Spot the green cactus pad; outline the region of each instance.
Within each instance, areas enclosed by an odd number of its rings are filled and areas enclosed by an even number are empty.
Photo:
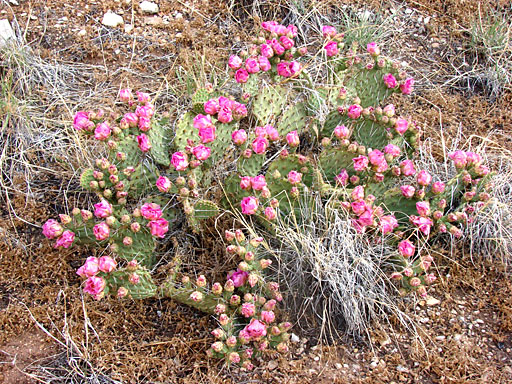
[[[265,155],[261,154],[254,154],[249,158],[240,157],[237,164],[238,170],[241,175],[248,176],[256,176],[260,174],[263,165],[266,159]]]
[[[269,185],[269,189],[273,192],[277,192],[277,189],[282,187],[279,182],[279,186],[274,185],[274,182],[271,183],[270,180],[274,180],[271,175],[277,170],[281,175],[281,179],[286,179],[289,172],[293,170],[299,172],[303,173],[302,179],[302,183],[307,186],[311,186],[312,184],[313,177],[311,160],[309,160],[302,165],[299,161],[299,155],[292,154],[284,158],[279,157],[271,163],[266,173],[267,177],[267,182]],[[291,184],[285,181],[287,189],[288,191],[291,187]],[[302,168],[307,168],[307,172],[303,172]]]
[[[247,93],[251,96],[255,96],[258,94],[259,88],[259,77],[257,76],[249,76],[249,77],[248,81],[244,84],[242,85],[243,93]]]
[[[136,136],[131,135],[127,135],[120,140],[117,144],[116,150],[112,151],[114,157],[116,152],[122,152],[126,154],[126,159],[122,163],[123,166],[134,166],[139,163],[143,153],[139,148],[137,143]]]
[[[335,177],[339,174],[342,169],[346,169],[347,173],[350,175],[354,174],[355,172],[352,159],[358,156],[357,154],[351,153],[342,148],[330,148],[322,151],[318,158],[318,162],[321,169],[322,169],[326,179],[329,183],[333,184],[335,180]]]
[[[163,119],[159,122],[153,121],[151,130],[147,134],[152,147],[150,151],[153,158],[156,162],[164,166],[170,166],[170,158],[168,150],[169,142],[170,142],[171,130],[168,124],[168,119]]]
[[[126,269],[118,270],[110,273],[106,279],[109,289],[112,294],[116,294],[118,288],[123,287],[127,289],[131,298],[136,299],[143,299],[155,297],[157,296],[157,287],[154,282],[149,271],[144,268],[139,268],[135,271],[129,271]],[[139,283],[135,284],[130,283],[129,278],[132,273],[136,273],[139,277]]]
[[[93,176],[94,169],[87,169],[81,174],[80,179],[80,184],[83,189],[88,190],[90,191],[91,189],[89,183],[90,185],[90,182],[95,180]]]
[[[154,250],[156,246],[154,238],[151,234],[148,227],[141,225],[140,232],[134,233],[128,229],[118,231],[112,238],[112,243],[117,245],[118,249],[117,254],[122,258],[128,261],[135,259],[142,265],[150,267],[154,264],[155,260]],[[123,237],[128,236],[132,237],[133,243],[129,246],[123,245]]]
[[[203,114],[205,113],[204,108],[204,103],[208,101],[209,99],[213,97],[211,93],[209,93],[207,89],[203,88],[199,88],[194,94],[192,98],[193,111],[199,114]]]
[[[214,164],[218,161],[225,158],[228,153],[228,149],[232,146],[232,140],[231,135],[233,131],[238,129],[239,123],[234,121],[228,124],[221,123],[217,121],[213,123],[216,127],[216,138],[212,143],[205,144],[211,148],[211,154],[209,159],[208,159],[211,164]]]
[[[214,202],[206,200],[198,200],[194,205],[194,217],[197,219],[206,219],[208,218],[217,216],[219,213],[219,207]]]
[[[307,113],[306,108],[304,103],[298,103],[293,105],[284,111],[281,115],[276,125],[276,128],[281,136],[284,137],[288,133],[292,131],[296,131],[301,134],[306,128],[307,117]]]
[[[269,123],[275,118],[280,115],[287,101],[287,90],[280,86],[266,86],[261,89],[258,95],[253,102],[253,113],[257,118],[261,126]]]
[[[138,198],[143,197],[147,192],[152,190],[155,188],[157,179],[157,172],[156,168],[153,164],[149,163],[145,163],[137,166],[135,169],[134,173],[130,176],[130,180],[127,184],[132,196]]]
[[[192,112],[187,112],[181,117],[176,126],[176,130],[175,135],[173,146],[175,151],[183,150],[187,145],[187,139],[198,141],[198,134],[197,130],[193,125],[193,120],[196,115]]]

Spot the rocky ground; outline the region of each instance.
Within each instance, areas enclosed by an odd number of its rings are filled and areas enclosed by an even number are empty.
[[[254,383],[394,383],[405,382],[436,383],[503,383],[512,382],[512,282],[501,266],[485,261],[487,255],[471,259],[462,249],[443,256],[442,277],[425,302],[409,296],[402,304],[411,316],[412,329],[403,329],[391,318],[389,324],[375,323],[367,340],[347,338],[332,346],[322,346],[297,334],[289,357],[267,356],[253,374],[227,368],[206,358],[205,352],[211,342],[209,317],[169,301],[123,302],[111,301],[93,302],[80,296],[80,281],[74,272],[85,255],[76,250],[57,252],[44,242],[38,226],[70,203],[61,197],[71,173],[68,169],[59,174],[39,170],[36,183],[28,184],[25,173],[14,171],[15,193],[7,188],[0,212],[0,378],[6,383],[89,381],[93,382]],[[71,109],[78,105],[87,107],[124,85],[161,92],[161,108],[177,110],[187,86],[183,73],[193,73],[198,80],[214,80],[214,65],[227,58],[231,46],[248,38],[261,18],[281,19],[292,13],[292,1],[208,1],[204,0],[139,2],[134,0],[74,1],[3,0],[0,6],[0,19],[7,19],[34,54],[47,61],[87,70],[90,99],[68,101]],[[475,0],[434,2],[422,1],[374,1],[366,2],[315,2],[318,15],[331,15],[341,11],[385,19],[378,30],[386,33],[387,50],[411,66],[419,83],[414,97],[396,106],[412,116],[425,130],[424,140],[432,140],[435,151],[440,151],[441,140],[480,140],[471,136],[488,136],[511,150],[511,88],[497,89],[474,64],[475,55],[468,42],[473,22],[495,8]],[[62,104],[51,113],[59,113],[58,123],[70,124],[71,114]],[[47,168],[59,163],[53,156]]]

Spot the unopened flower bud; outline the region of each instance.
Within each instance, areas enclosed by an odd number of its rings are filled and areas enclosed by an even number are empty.
[[[119,287],[117,292],[117,296],[118,298],[122,298],[126,296],[128,293],[128,289],[124,287]]]
[[[93,213],[87,210],[81,210],[80,213],[84,221],[87,221],[93,217]]]
[[[287,345],[288,344],[283,343],[279,343],[276,347],[276,349],[278,352],[283,354],[288,353],[289,349]]]
[[[132,231],[132,232],[136,233],[140,231],[141,227],[139,223],[137,222],[133,222],[132,224],[131,222],[130,228]]]
[[[189,297],[191,300],[197,303],[202,301],[203,299],[203,295],[202,293],[198,291],[195,291],[191,293]]]
[[[107,225],[110,226],[110,227],[115,225],[117,221],[115,217],[114,216],[110,216],[108,217],[107,217],[105,221],[106,221]]]
[[[133,239],[131,237],[127,236],[123,238],[123,243],[125,246],[129,246],[132,245],[133,241]]]
[[[332,142],[330,138],[326,137],[324,137],[323,139],[322,137],[321,144],[323,147],[327,147],[331,146]]]
[[[231,304],[229,305],[235,306],[239,305],[241,301],[240,296],[236,295],[232,295],[229,302]]]
[[[243,261],[239,263],[238,268],[243,271],[247,271],[249,270],[249,266],[247,262]]]
[[[214,342],[211,346],[211,347],[214,351],[218,353],[222,352],[224,348],[224,344],[222,342],[218,341],[219,342]]]
[[[254,297],[251,293],[248,293],[244,294],[244,301],[247,302],[252,302],[254,301]]]
[[[227,280],[224,286],[224,290],[228,292],[233,292],[235,287],[234,286],[234,282],[230,279],[228,280]]]
[[[232,242],[235,238],[235,233],[231,231],[226,230],[225,233],[225,238],[228,242]]]
[[[206,285],[206,279],[204,275],[200,275],[196,280],[196,285],[199,287],[205,287]]]
[[[211,333],[214,337],[218,339],[222,339],[225,335],[225,334],[224,330],[220,328],[215,328]]]
[[[61,223],[65,225],[70,223],[72,220],[72,218],[68,215],[63,214],[59,214],[59,218],[61,222]]]
[[[223,324],[221,320],[228,317],[223,313],[226,311],[226,306],[223,304],[217,304],[214,311],[217,315],[220,315],[219,320],[223,326],[227,324],[227,322]]]
[[[250,251],[246,253],[244,257],[247,262],[252,262],[254,260],[255,256],[253,252],[251,251]]]
[[[221,295],[223,290],[223,289],[220,283],[216,282],[217,283],[214,283],[211,289],[212,292],[216,295]]]
[[[270,330],[271,335],[276,336],[280,335],[281,333],[281,331],[278,326],[272,326]]]
[[[409,284],[414,287],[417,287],[421,285],[421,281],[418,277],[414,277],[410,279]]]
[[[437,220],[441,219],[443,216],[443,212],[439,211],[434,211],[433,216],[434,219]]]
[[[130,274],[129,278],[128,279],[131,284],[136,285],[140,282],[140,278],[138,274],[134,272],[135,273]]]
[[[269,267],[272,263],[272,260],[268,259],[261,259],[260,261],[260,265],[261,269],[265,269]]]
[[[245,241],[245,236],[241,230],[239,229],[238,228],[235,232],[235,239],[240,243],[244,241]]]

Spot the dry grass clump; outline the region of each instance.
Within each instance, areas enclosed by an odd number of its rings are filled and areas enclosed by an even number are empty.
[[[377,318],[387,322],[389,316],[394,315],[402,324],[407,324],[407,317],[398,307],[397,290],[390,285],[385,270],[393,250],[385,242],[373,243],[367,235],[356,233],[346,212],[332,207],[332,201],[322,202],[320,196],[311,193],[302,199],[300,212],[290,216],[287,221],[281,221],[277,224],[275,245],[272,252],[277,260],[275,272],[286,295],[285,306],[292,314],[291,318],[296,319],[296,326],[307,334],[329,341],[339,338],[342,334],[349,334],[357,337],[369,335],[369,328],[371,321]]]

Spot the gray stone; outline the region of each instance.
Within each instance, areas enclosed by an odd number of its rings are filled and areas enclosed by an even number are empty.
[[[158,13],[159,9],[159,6],[155,3],[148,1],[144,1],[140,3],[139,6],[142,11],[146,13],[154,14]]]
[[[110,11],[108,11],[104,16],[102,20],[102,24],[109,27],[116,27],[119,25],[125,24],[123,19],[122,16],[119,15]]]

